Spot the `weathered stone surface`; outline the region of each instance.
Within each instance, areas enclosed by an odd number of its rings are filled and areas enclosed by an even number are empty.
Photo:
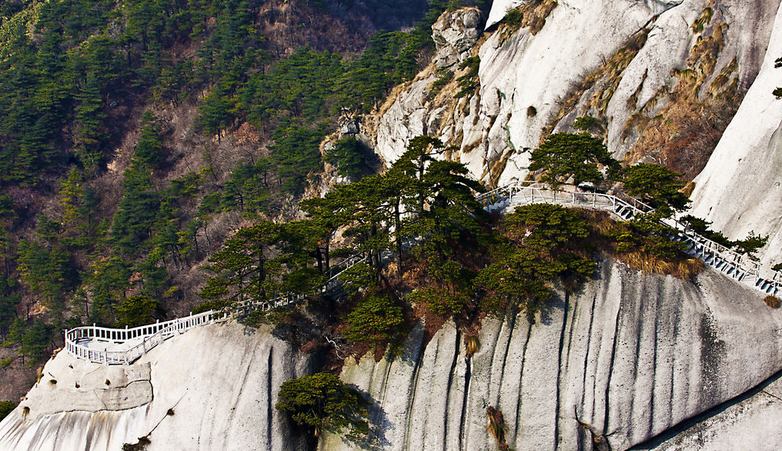
[[[453,449],[496,450],[494,439],[487,433],[486,406],[501,409],[508,425],[507,442],[517,450],[585,449],[593,439],[587,428],[607,440],[612,449],[624,449],[642,442],[699,413],[736,396],[765,380],[782,366],[782,347],[779,340],[782,323],[782,312],[768,310],[758,294],[708,269],[694,284],[667,277],[646,275],[629,270],[620,263],[604,262],[598,279],[586,285],[581,292],[560,299],[532,326],[523,317],[486,320],[480,335],[481,349],[472,359],[465,359],[463,338],[452,325],[444,327],[420,354],[420,335],[413,334],[407,346],[415,352],[395,361],[375,363],[370,356],[346,365],[342,378],[373,395],[379,406],[373,417],[382,427],[383,435],[375,444],[378,449]],[[353,449],[338,438],[328,436],[320,448],[324,450]]]
[[[771,92],[777,87],[782,86],[782,68],[775,68],[775,61],[782,56],[782,7],[776,17],[776,25],[760,72],[703,171],[695,180],[692,213],[713,222],[713,227],[733,239],[743,239],[750,231],[769,236],[769,243],[761,254],[763,263],[772,264],[782,261],[782,169],[782,101],[775,98]]]
[[[578,116],[591,115],[605,118],[608,149],[621,159],[637,142],[640,132],[632,119],[643,109],[643,117],[652,117],[668,104],[660,93],[670,92],[677,84],[676,71],[686,68],[691,49],[702,37],[693,32],[692,24],[710,7],[725,25],[725,35],[713,65],[713,73],[704,82],[706,87],[735,60],[737,70],[730,75],[737,80],[737,97],[742,97],[757,75],[769,42],[780,0],[724,0],[713,6],[709,0],[618,0],[571,0],[559,3],[546,19],[545,26],[534,35],[526,27],[513,32],[501,26],[480,46],[479,92],[457,101],[457,106],[443,110],[452,99],[437,103],[426,94],[434,78],[429,71],[396,95],[396,100],[390,108],[384,110],[377,129],[376,152],[390,164],[403,151],[409,139],[420,133],[435,135],[460,148],[450,157],[466,164],[475,178],[499,185],[526,178],[531,153],[539,144],[544,131],[572,131],[572,124]],[[605,68],[607,61],[625,47],[633,36],[645,27],[650,30],[646,42],[606,91],[600,91],[602,100],[596,104],[592,97],[597,87],[584,84],[588,76]],[[521,5],[523,0],[494,1],[487,25],[497,22],[508,9]],[[566,98],[570,103],[562,110]]]
[[[43,375],[20,404],[19,409],[28,408],[27,420],[37,420],[42,416],[65,411],[74,411],[127,410],[144,405],[152,401],[153,397],[150,366],[148,362],[127,367],[95,365],[85,361],[72,358],[61,350],[57,357],[51,360],[43,367]]]
[[[728,405],[717,408],[704,418],[695,418],[693,424],[677,434],[664,434],[664,436],[633,448],[633,450],[682,451],[694,450],[705,451],[749,450],[756,451],[777,451],[782,448],[782,438],[779,433],[779,420],[782,416],[782,378],[776,376],[759,390],[753,390],[753,394]]]
[[[445,11],[432,26],[432,37],[435,43],[437,50],[434,60],[437,68],[448,68],[463,61],[469,56],[469,52],[473,45],[477,42],[479,35],[478,27],[480,19],[480,12],[475,8],[464,8],[454,11]]]
[[[282,382],[308,372],[308,360],[294,353],[288,344],[274,338],[266,332],[255,332],[233,323],[193,329],[160,345],[130,367],[113,366],[107,367],[78,360],[63,351],[45,366],[43,379],[31,391],[27,400],[0,424],[0,449],[10,450],[120,450],[123,443],[136,443],[139,437],[148,436],[151,442],[146,450],[289,450],[300,449],[301,443],[292,438],[288,425],[275,410],[276,394]],[[145,383],[153,393],[145,392],[143,397],[132,387]],[[106,389],[105,379],[110,379],[112,389]],[[58,381],[55,386],[47,382],[53,377]],[[26,404],[30,410],[26,417],[23,408]],[[81,388],[74,388],[77,380]]]
[[[479,336],[481,348],[470,360],[464,357],[464,338],[452,324],[446,324],[425,347],[422,326],[414,328],[400,357],[375,363],[371,355],[347,362],[341,377],[373,397],[373,447],[384,450],[435,449],[495,450],[497,445],[486,429],[486,407],[501,409],[508,425],[506,440],[516,450],[590,449],[593,439],[606,440],[612,449],[626,449],[665,432],[685,420],[744,393],[782,369],[782,311],[767,308],[759,294],[709,269],[692,282],[634,272],[618,262],[604,261],[596,278],[573,295],[558,294],[554,303],[531,325],[524,315],[506,319],[486,318]],[[210,450],[257,449],[290,450],[302,448],[273,406],[280,383],[309,371],[307,360],[267,333],[250,331],[235,323],[197,328],[163,343],[130,368],[100,366],[81,362],[62,352],[46,366],[43,380],[30,392],[27,418],[20,407],[0,424],[0,450],[115,450],[148,434],[151,450],[192,449]],[[730,430],[758,431],[772,424],[769,418],[781,405],[760,398],[735,415],[706,425],[659,449],[684,449],[702,438],[714,449]],[[104,390],[106,376],[130,385],[147,382],[154,392],[152,399],[116,396],[105,408],[90,404],[96,390]],[[320,445],[321,450],[353,449],[341,437],[326,435]],[[64,385],[80,381],[78,395]],[[59,381],[50,388],[49,378]]]

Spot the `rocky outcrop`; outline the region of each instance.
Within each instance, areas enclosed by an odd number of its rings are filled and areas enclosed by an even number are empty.
[[[382,109],[376,132],[376,151],[389,165],[401,154],[410,138],[425,132],[459,147],[450,157],[467,164],[474,176],[495,186],[526,178],[530,153],[549,132],[570,131],[577,116],[597,117],[610,151],[618,158],[664,163],[693,177],[701,170],[740,102],[757,75],[768,46],[780,0],[722,0],[646,1],[570,0],[545,9],[546,2],[495,1],[487,25],[494,25],[487,38],[472,52],[480,55],[479,89],[458,100],[452,97],[459,89],[455,80],[441,91],[450,95],[432,95],[438,78],[433,65],[396,93],[389,107]],[[541,27],[497,24],[499,12],[520,5],[526,16],[545,15]]]
[[[742,393],[773,375],[782,364],[781,328],[782,313],[768,309],[757,294],[707,269],[694,284],[668,277],[641,274],[611,261],[602,263],[599,279],[587,284],[580,293],[563,296],[532,326],[522,317],[485,320],[480,335],[480,350],[469,360],[464,355],[464,337],[451,325],[447,325],[423,348],[421,330],[413,331],[402,358],[375,363],[370,355],[345,365],[342,378],[370,394],[377,404],[372,418],[379,431],[372,446],[387,450],[496,449],[496,443],[487,430],[486,410],[489,405],[502,411],[508,426],[507,443],[516,450],[601,449],[602,441],[615,450],[626,449],[670,429],[674,425]],[[326,437],[321,450],[353,449],[336,437]]]
[[[776,67],[776,60],[782,57],[782,7],[777,15],[775,30],[760,73],[747,94],[738,111],[704,170],[695,180],[692,213],[713,222],[713,227],[734,239],[742,239],[751,231],[770,237],[763,256],[763,262],[773,264],[782,261],[782,169],[782,100],[777,99],[772,93],[776,87],[782,86],[782,67]]]
[[[551,306],[531,325],[523,315],[501,319],[485,318],[479,337],[480,350],[466,359],[464,338],[452,324],[447,324],[425,345],[421,325],[412,331],[400,356],[375,361],[371,355],[346,361],[341,377],[373,398],[371,449],[394,450],[495,450],[497,445],[487,430],[487,407],[501,410],[507,423],[506,440],[516,450],[625,449],[679,429],[682,422],[747,392],[782,369],[782,311],[769,309],[757,293],[709,269],[693,283],[667,277],[642,274],[610,260],[602,262],[596,278],[574,294],[559,293]],[[149,450],[193,449],[208,450],[259,449],[292,450],[304,447],[274,408],[280,383],[311,371],[309,360],[269,334],[232,323],[195,328],[162,344],[130,367],[107,367],[79,361],[62,352],[45,366],[43,379],[31,391],[26,401],[0,424],[0,450],[115,450],[146,436]],[[683,445],[708,435],[714,443],[728,431],[752,423],[748,431],[766,431],[781,404],[757,394],[751,406],[728,418],[711,415],[696,428],[653,445],[667,449],[693,449]],[[319,445],[322,450],[354,449],[340,437],[326,435]],[[763,443],[782,446],[776,435]],[[150,388],[152,392],[133,389],[136,384]]]
[[[308,359],[295,353],[289,344],[274,338],[267,332],[258,332],[233,323],[196,328],[163,343],[131,366],[101,366],[76,359],[66,352],[61,352],[44,367],[43,376],[16,410],[0,423],[0,450],[117,451],[126,443],[136,443],[144,436],[150,441],[145,450],[247,450],[251,449],[286,450],[302,449],[302,443],[292,437],[288,425],[275,410],[276,394],[282,382],[308,372]]]
[[[434,60],[436,66],[442,69],[451,67],[462,62],[469,56],[469,52],[478,39],[479,35],[478,27],[480,20],[480,11],[476,8],[465,8],[453,11],[445,11],[432,26],[432,37],[435,43],[437,51]]]

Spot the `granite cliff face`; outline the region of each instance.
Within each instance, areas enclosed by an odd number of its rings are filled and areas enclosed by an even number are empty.
[[[346,365],[341,377],[369,393],[378,405],[373,417],[381,432],[375,444],[377,449],[398,450],[470,449],[491,451],[498,446],[487,430],[486,407],[491,406],[502,411],[508,426],[507,443],[516,450],[627,449],[665,432],[686,419],[741,394],[773,375],[782,363],[782,314],[768,309],[757,294],[709,270],[699,276],[695,284],[668,277],[646,275],[629,270],[621,264],[608,261],[602,264],[599,278],[574,295],[562,295],[534,326],[523,317],[485,320],[480,336],[481,349],[470,359],[465,357],[464,341],[455,328],[447,325],[424,347],[419,333],[412,335],[403,358],[375,363],[370,355]],[[335,437],[330,437],[322,444],[322,450],[351,449]]]
[[[776,24],[762,68],[733,120],[703,171],[695,180],[695,189],[692,195],[694,214],[713,222],[715,228],[722,231],[731,238],[743,238],[750,230],[770,237],[764,253],[764,262],[771,264],[782,262],[782,166],[782,101],[771,94],[776,88],[782,86],[782,69],[777,62],[782,56],[782,8],[776,18]]]
[[[370,449],[399,450],[461,449],[496,450],[496,443],[487,431],[486,407],[501,409],[508,425],[507,442],[517,450],[592,449],[626,449],[672,430],[681,422],[739,396],[773,376],[782,365],[782,312],[768,309],[758,294],[708,269],[693,284],[669,277],[640,274],[612,261],[604,261],[595,279],[574,295],[559,294],[556,301],[533,326],[524,315],[505,319],[486,318],[480,336],[480,350],[468,360],[464,353],[464,338],[448,323],[424,346],[421,327],[412,332],[400,357],[377,362],[369,355],[346,363],[341,377],[371,396],[375,404],[371,416],[374,431]],[[130,367],[108,367],[82,362],[63,352],[47,364],[41,380],[18,409],[0,424],[0,448],[7,450],[114,450],[148,436],[148,450],[303,449],[273,406],[280,383],[308,371],[308,359],[265,332],[251,332],[234,323],[197,328],[166,342]],[[741,421],[708,419],[700,426],[710,437]],[[755,402],[753,414],[762,419],[781,409],[768,395],[763,403]],[[340,438],[326,435],[319,445],[322,450],[355,449]],[[759,434],[774,423],[740,418]],[[694,449],[674,446],[669,439],[659,449]],[[691,435],[674,437],[681,443],[693,443]],[[773,437],[765,442],[781,445]]]
[[[445,156],[466,164],[475,177],[495,187],[527,177],[530,153],[550,132],[571,131],[576,117],[592,116],[599,122],[593,133],[603,135],[612,154],[630,164],[640,161],[665,164],[695,180],[692,213],[706,219],[732,239],[743,239],[750,231],[771,236],[768,245],[759,253],[766,265],[782,262],[782,208],[780,160],[782,102],[771,93],[782,84],[782,70],[776,62],[782,57],[782,14],[779,0],[594,1],[584,0],[530,2],[518,0],[494,1],[484,33],[471,50],[480,60],[475,90],[460,98],[453,97],[460,89],[456,81],[435,90],[444,73],[433,64],[403,88],[396,90],[371,123],[376,152],[390,165],[401,155],[410,139],[420,134],[434,135],[459,149]],[[512,25],[501,21],[506,12],[519,6],[523,17],[537,18]],[[470,71],[451,66],[454,80]]]
[[[701,170],[762,66],[780,4],[778,0],[755,0],[748,2],[701,0],[670,1],[602,1],[572,0],[535,2],[506,1],[493,3],[487,24],[491,28],[472,50],[480,58],[479,89],[460,99],[453,99],[453,90],[444,95],[431,95],[433,83],[439,76],[431,69],[423,72],[380,111],[376,136],[376,150],[389,164],[396,160],[410,137],[426,132],[460,148],[452,157],[468,165],[476,177],[498,185],[526,177],[530,153],[550,131],[568,131],[578,116],[595,116],[611,151],[619,158],[665,163],[693,177]],[[507,10],[520,4],[523,17],[536,18],[513,25],[498,21]]]
[[[782,54],[782,14],[779,0],[722,1],[582,0],[529,2],[495,1],[488,19],[489,33],[479,33],[472,9],[449,12],[437,24],[438,60],[408,84],[396,90],[381,111],[362,128],[387,164],[397,159],[413,136],[428,132],[458,147],[447,156],[465,163],[476,177],[497,185],[526,177],[529,153],[546,133],[569,129],[578,115],[598,118],[611,152],[630,161],[665,162],[696,174],[693,211],[737,239],[751,230],[772,236],[763,254],[764,263],[778,261],[782,247],[779,155],[782,144],[782,102],[770,94],[782,78],[774,63]],[[523,316],[484,320],[480,350],[469,359],[464,356],[464,338],[448,323],[427,345],[419,328],[411,333],[402,356],[377,362],[370,356],[348,361],[341,376],[373,397],[373,440],[367,448],[388,450],[497,449],[487,429],[486,408],[501,409],[508,425],[507,441],[515,450],[635,449],[782,449],[773,420],[782,410],[779,372],[782,368],[782,312],[768,309],[759,294],[708,269],[694,283],[637,273],[616,262],[604,261],[594,281],[575,294],[560,293],[551,308],[532,326]],[[62,352],[46,365],[41,380],[17,409],[0,424],[0,450],[115,450],[148,436],[148,449],[301,449],[305,447],[273,407],[280,383],[311,371],[310,359],[265,332],[253,332],[233,323],[199,328],[167,341],[128,369],[83,363]],[[475,89],[458,98],[458,79],[471,71],[458,65],[471,55],[480,57]],[[515,27],[500,21],[509,7],[523,7],[535,23]],[[352,449],[341,438],[326,435],[319,446],[324,450]],[[702,128],[710,121],[725,123],[725,133]],[[454,75],[437,93],[433,88],[449,69]]]
[[[0,450],[86,450],[120,450],[125,443],[138,443],[140,436],[151,440],[146,450],[300,450],[304,445],[293,437],[289,425],[273,409],[281,382],[310,372],[309,359],[294,352],[288,343],[273,338],[270,334],[247,329],[234,322],[193,329],[162,344],[130,366],[104,366],[79,360],[63,351],[45,365],[41,379],[20,404],[0,425]]]

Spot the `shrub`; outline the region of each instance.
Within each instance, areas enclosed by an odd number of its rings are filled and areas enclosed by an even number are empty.
[[[433,98],[437,96],[444,87],[453,80],[453,72],[448,70],[438,71],[439,76],[432,84],[430,88],[429,95],[428,93],[429,98]]]
[[[404,321],[401,307],[395,305],[393,301],[389,296],[374,292],[367,295],[348,316],[347,320],[348,330],[345,338],[352,342],[365,341],[375,345],[391,340],[398,332]]]
[[[584,117],[577,117],[573,125],[574,128],[582,131],[589,132],[597,130],[602,130],[603,128],[599,120],[592,116],[588,116]]]
[[[134,444],[128,443],[123,444],[122,451],[142,451],[146,449],[149,444],[151,444],[151,440],[146,436],[142,437],[139,437],[138,442]]]
[[[778,87],[771,93],[778,99],[782,99],[782,87]]]
[[[768,240],[768,235],[764,236],[757,234],[753,231],[750,231],[747,237],[742,240],[734,241],[736,251],[742,254],[747,254],[751,258],[755,259],[754,253],[759,249],[766,245]]]
[[[343,383],[336,375],[329,373],[317,373],[310,376],[305,376],[287,381],[280,386],[279,399],[275,407],[279,410],[288,414],[295,423],[312,430],[313,434],[318,437],[323,429],[336,433],[343,429],[349,429],[347,436],[348,440],[355,441],[359,440],[368,433],[367,410],[369,403],[357,390]]]
[[[16,408],[17,404],[13,403],[12,401],[4,400],[5,401],[0,401],[0,420],[4,419],[12,410]]]
[[[203,302],[192,309],[192,314],[196,314],[205,312],[210,310],[214,310],[218,311],[226,307],[229,307],[232,303],[232,301],[227,299],[219,299],[217,300],[211,300]]]
[[[507,425],[504,419],[502,412],[491,406],[488,406],[486,412],[489,422],[487,428],[498,444],[498,449],[501,451],[506,451],[510,449],[506,443],[505,434],[507,430]]]
[[[4,369],[9,367],[14,360],[16,358],[12,357],[8,357],[1,360],[0,361],[0,367],[4,368]]]
[[[432,313],[439,316],[447,316],[460,314],[465,310],[470,301],[469,297],[463,293],[459,292],[453,292],[449,290],[437,287],[428,287],[413,292],[408,296],[408,300],[412,303],[423,305]]]
[[[527,116],[529,117],[533,117],[537,115],[537,111],[535,107],[531,105],[527,108]]]
[[[773,295],[769,295],[764,298],[764,301],[768,307],[775,309],[781,308],[779,307],[782,306],[782,301],[777,297]]]
[[[613,249],[616,257],[634,269],[651,273],[672,275],[684,279],[691,279],[703,269],[705,264],[700,260],[689,257],[685,252],[686,247],[681,243],[670,239],[676,232],[672,229],[657,222],[652,218],[644,216],[628,222],[622,222],[616,223],[602,234],[612,240]]]
[[[480,81],[478,78],[478,73],[480,65],[480,58],[477,56],[471,56],[461,63],[459,67],[461,70],[465,69],[469,69],[466,74],[457,78],[458,85],[460,89],[454,96],[456,98],[460,98],[471,94],[479,87]]]

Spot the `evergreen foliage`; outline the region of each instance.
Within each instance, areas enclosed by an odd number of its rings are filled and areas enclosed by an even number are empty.
[[[116,308],[117,326],[122,327],[126,326],[131,327],[135,327],[148,324],[152,321],[152,313],[159,309],[159,302],[147,296],[141,295],[137,295],[123,299],[121,303]]]
[[[5,401],[0,401],[0,421],[4,418],[9,414],[16,408],[17,404],[11,401],[7,401],[3,400]]]
[[[629,194],[638,198],[647,203],[664,216],[669,216],[674,211],[680,211],[685,209],[689,203],[689,198],[680,191],[684,187],[684,183],[679,179],[682,175],[660,165],[644,163],[640,163],[633,166],[627,167],[622,170],[622,179],[625,189]]]
[[[372,151],[354,137],[348,136],[336,142],[332,148],[327,151],[325,160],[329,163],[337,167],[337,171],[339,175],[345,176],[357,179],[366,174],[371,170],[368,166],[367,157]]]
[[[566,280],[577,283],[585,281],[594,274],[595,263],[590,257],[590,249],[584,247],[584,239],[590,234],[587,222],[575,211],[551,204],[533,204],[517,208],[514,213],[507,215],[500,225],[506,238],[493,248],[496,261],[480,272],[476,279],[477,286],[489,291],[489,305],[503,305],[509,302],[513,307],[523,309],[532,321],[552,297],[550,284],[557,280]],[[492,302],[493,297],[500,302]]]
[[[339,432],[344,429],[348,430],[347,438],[356,442],[369,432],[368,424],[366,420],[369,402],[355,389],[343,383],[336,375],[329,373],[317,373],[311,376],[305,376],[287,381],[282,384],[278,395],[280,400],[276,405],[277,409],[288,414],[295,423],[310,430],[317,437],[325,430],[333,432]]]
[[[390,297],[373,291],[363,298],[354,310],[349,313],[347,320],[348,330],[346,337],[351,342],[367,341],[371,344],[378,344],[390,341],[398,335],[403,324],[402,308],[396,305]]]
[[[336,114],[344,108],[368,113],[396,83],[410,79],[418,72],[421,53],[431,46],[430,27],[446,4],[433,1],[431,12],[409,32],[387,31],[376,33],[362,53],[344,55],[316,48],[294,48],[296,41],[282,42],[280,37],[263,35],[269,4],[256,0],[172,1],[166,0],[55,0],[48,2],[7,2],[0,4],[0,185],[4,193],[0,198],[0,335],[9,335],[23,293],[29,293],[46,308],[33,320],[73,324],[85,320],[103,325],[130,324],[150,316],[150,298],[167,307],[168,302],[193,295],[193,288],[176,287],[170,276],[184,273],[193,262],[201,261],[220,243],[210,242],[212,222],[226,212],[239,211],[250,220],[278,216],[291,200],[295,201],[322,168],[319,144],[330,131]],[[171,180],[182,151],[191,149],[173,143],[164,119],[196,106],[198,129],[220,140],[239,123],[250,122],[264,138],[272,137],[268,156],[237,161],[227,181],[211,167]],[[307,289],[324,277],[329,265],[329,241],[338,227],[323,215],[322,222],[287,227],[277,243],[264,248],[269,265],[265,290]],[[342,173],[357,178],[371,172],[364,150],[356,142],[344,142],[328,157]],[[379,255],[385,232],[372,230],[381,224],[381,192],[372,196],[376,213],[358,216],[364,224],[353,229],[363,246]],[[127,137],[139,136],[129,166],[121,175],[121,194],[107,188],[108,172],[126,167],[122,150]],[[228,293],[212,298],[223,305],[232,297],[258,295],[258,278],[227,286]],[[309,12],[332,13],[324,2],[292,0],[285,6],[301,20]],[[136,131],[129,128],[145,110]],[[207,141],[205,160],[215,145]],[[230,279],[228,266],[217,272]],[[46,215],[34,220],[46,204]]]
[[[573,184],[577,186],[584,182],[588,182],[596,185],[603,181],[604,175],[600,170],[600,166],[607,167],[611,176],[618,168],[618,162],[611,157],[601,139],[593,137],[588,133],[573,134],[569,133],[556,133],[549,136],[541,146],[533,151],[529,171],[543,170],[542,181],[555,188],[567,182],[569,178],[573,178]]]

